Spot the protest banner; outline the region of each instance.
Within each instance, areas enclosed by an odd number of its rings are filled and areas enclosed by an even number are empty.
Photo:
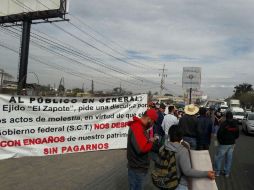
[[[28,97],[18,96],[0,95],[0,159],[14,158],[26,156],[42,156],[80,152],[106,150],[127,148],[127,139],[128,129],[127,122],[131,120],[133,116],[141,117],[147,108],[147,94],[139,95],[114,97],[92,98],[83,97],[85,98],[47,97]]]
[[[198,151],[192,150],[190,151],[192,167],[197,170],[204,171],[213,171],[212,163],[211,160],[210,156],[209,151],[206,150],[202,151]],[[204,190],[204,186],[206,190],[218,190],[215,180],[213,180],[213,181],[207,178],[192,178],[191,183],[191,189],[194,190]]]

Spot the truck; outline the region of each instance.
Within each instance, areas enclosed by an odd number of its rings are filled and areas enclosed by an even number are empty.
[[[231,99],[230,102],[229,106],[231,107],[229,108],[234,108],[235,107],[240,108],[240,101],[236,99]]]

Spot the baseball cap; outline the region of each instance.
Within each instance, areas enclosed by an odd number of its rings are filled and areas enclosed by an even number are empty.
[[[146,116],[148,116],[151,120],[155,122],[158,118],[158,115],[155,109],[150,109],[146,111]]]

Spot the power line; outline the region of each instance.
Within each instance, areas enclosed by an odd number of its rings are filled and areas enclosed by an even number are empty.
[[[47,66],[55,69],[59,71],[61,71],[74,76],[78,77],[82,79],[86,78],[89,79],[86,77],[84,77],[84,74],[80,73],[73,72],[70,68],[66,68],[61,66],[56,65],[58,64],[51,65],[40,60],[33,56],[31,56],[31,59],[34,60],[34,61]],[[15,54],[19,54],[20,53],[16,50],[7,46],[2,43],[0,43],[0,46],[11,51],[17,53]],[[116,86],[114,86],[109,84],[102,81],[96,81],[97,83],[104,84],[114,87]],[[88,79],[91,81],[93,80]]]
[[[74,38],[78,39],[80,41],[102,53],[112,57],[116,59],[117,60],[130,64],[130,63],[111,54],[102,50],[91,44],[81,39],[75,35],[65,30],[59,26],[55,24],[53,25],[55,26],[66,33]],[[145,81],[150,83],[154,83],[154,82],[147,80],[141,79],[132,75],[130,75],[132,78],[138,80],[142,82]],[[32,10],[31,8],[25,5],[19,1],[17,0],[19,6],[21,6],[20,4],[23,4],[22,8],[23,7],[27,8],[31,10]],[[78,61],[65,56],[65,58],[66,58],[73,61],[77,63]],[[101,71],[98,71],[98,69],[92,68],[90,66],[90,69],[97,70],[95,71],[101,72],[105,74],[107,74]],[[59,52],[53,51],[54,53],[59,55]],[[72,25],[76,27],[75,28],[79,29],[80,28],[73,24]],[[40,3],[46,7],[48,7],[44,5],[44,4],[39,1]],[[60,56],[64,56],[64,55],[60,53]],[[90,60],[88,61],[94,62],[94,60]],[[111,68],[110,68],[106,67],[111,70],[113,69]],[[80,57],[82,57],[79,55],[75,55]],[[40,39],[39,39],[35,37],[38,40],[42,40]],[[84,32],[81,28],[80,30]],[[66,49],[64,49],[65,53],[66,51]],[[116,70],[114,68],[113,70],[116,71]],[[117,70],[118,73],[120,71],[118,70]],[[42,47],[41,45],[38,46]],[[126,82],[130,83],[129,81]],[[84,58],[87,59],[87,58],[88,57]],[[63,52],[63,49],[61,49],[62,50]],[[46,43],[48,43],[47,41]],[[68,53],[70,53],[69,51]],[[91,59],[90,57],[89,59]],[[104,65],[105,67],[105,64]]]
[[[128,57],[119,51],[114,48],[113,48],[107,44],[100,40],[96,38],[87,32],[76,25],[74,23],[70,22],[68,23],[70,24],[75,28],[83,33],[88,36],[95,40],[97,42],[103,45],[111,50],[116,53],[122,56],[127,59],[129,59]],[[141,69],[148,69],[145,66],[146,65],[140,64],[137,66],[138,65],[136,65],[124,60],[126,62],[124,63],[128,62],[128,64],[133,65],[131,66],[137,67]],[[141,65],[144,67],[139,66],[139,65]],[[122,60],[124,59],[120,59]]]
[[[62,57],[62,56],[66,59],[71,60],[71,62],[75,62],[76,63],[78,62],[78,64],[82,64],[83,63],[76,61],[78,60],[74,60],[70,58],[65,56],[62,54],[59,55],[59,53],[54,51],[56,50],[54,49],[50,49],[49,51],[49,49],[45,47],[40,44],[39,44],[32,40],[32,43],[40,47],[40,48],[48,50],[49,52],[57,55],[58,56]],[[133,83],[129,83],[131,82],[121,79],[119,79],[130,84],[137,86],[139,84]],[[12,31],[9,29],[4,28],[4,29],[9,31],[17,35],[19,35],[13,31]],[[96,70],[99,72],[102,72],[100,71]]]
[[[33,43],[39,46],[39,47],[46,48],[40,44],[37,43],[32,40],[32,44]],[[10,30],[7,31],[13,32],[15,38],[16,37],[17,38],[18,37],[18,33],[16,33]],[[1,29],[1,28],[0,27],[0,29]],[[4,29],[5,29],[5,28],[4,27]],[[48,48],[48,50],[49,50],[49,49]],[[51,50],[50,49],[50,51],[51,51]]]
[[[39,46],[39,47],[48,51],[51,53],[61,57],[68,60],[69,61],[71,61],[73,63],[80,64],[78,65],[84,66],[81,62],[74,59],[68,57],[61,53],[57,52],[55,48],[53,50],[52,48],[50,49],[38,43],[33,40],[30,41],[37,46]],[[98,72],[102,73],[106,75],[110,75],[111,74],[105,73],[105,72],[98,69],[92,67],[88,65],[86,65],[86,68],[87,67]],[[42,42],[43,43],[44,43],[46,42],[41,40],[41,39],[34,36],[31,36],[34,38]],[[7,30],[14,33],[18,35],[18,34],[13,31],[9,30],[11,29],[5,29]],[[130,82],[125,80],[123,81],[127,82],[131,84],[135,84],[134,83],[130,83]],[[111,77],[116,77],[115,75]],[[123,80],[122,78],[121,80]]]
[[[95,29],[90,25],[86,23],[78,17],[70,13],[68,14],[75,19],[84,26],[88,28],[92,31],[96,33],[100,36],[105,39],[112,44],[113,44],[119,47],[124,50],[125,50],[127,49],[123,47],[123,46],[116,42],[112,40],[106,36],[102,33]],[[150,69],[148,68],[150,67],[156,68],[152,65],[149,65],[149,67],[147,67],[147,65],[141,63],[134,60],[131,62],[134,62],[138,64],[142,65],[146,67],[146,69]],[[123,54],[123,53],[119,53],[128,59],[130,59],[130,57]]]

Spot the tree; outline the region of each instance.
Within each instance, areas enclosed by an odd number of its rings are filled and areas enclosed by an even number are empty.
[[[254,94],[252,93],[243,93],[245,94],[241,94],[239,97],[239,101],[240,99],[241,104],[243,107],[248,108],[252,107],[254,104]]]
[[[83,89],[78,88],[74,88],[73,90],[72,88],[72,92],[76,94],[79,93],[83,93]]]
[[[240,84],[234,87],[235,90],[234,91],[235,94],[234,95],[235,98],[238,98],[243,94],[253,91],[252,85],[247,83],[242,83],[244,84]]]

